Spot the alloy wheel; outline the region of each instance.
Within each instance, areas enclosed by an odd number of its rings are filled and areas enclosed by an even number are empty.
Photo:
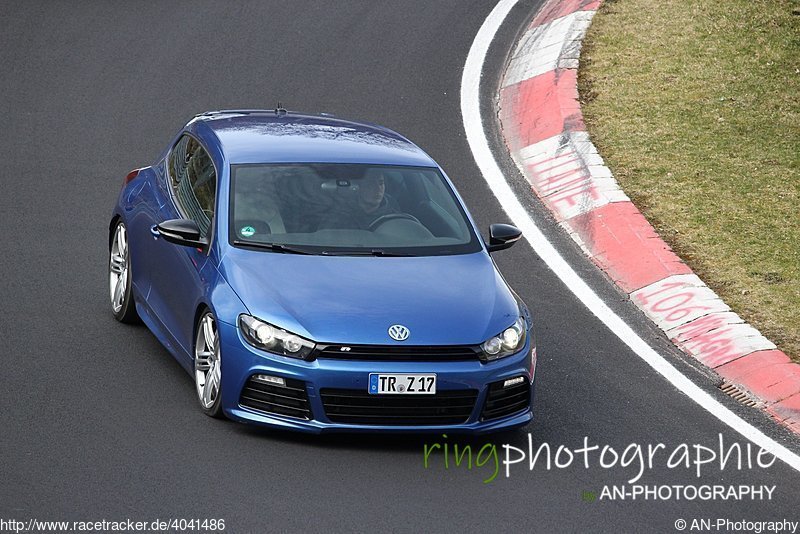
[[[124,224],[119,224],[116,228],[111,248],[109,268],[109,291],[113,312],[117,315],[122,308],[125,300],[128,281],[129,263],[129,256],[127,234]]]
[[[200,319],[195,346],[195,378],[198,396],[203,408],[207,410],[211,409],[215,404],[219,395],[221,378],[220,355],[216,324],[212,313],[207,313]]]

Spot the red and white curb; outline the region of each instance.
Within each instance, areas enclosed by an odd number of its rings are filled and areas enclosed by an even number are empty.
[[[503,135],[513,159],[538,196],[561,225],[584,251],[681,350],[715,371],[726,382],[735,386],[787,427],[800,434],[800,365],[795,364],[771,342],[737,315],[681,261],[658,235],[621,189],[588,136],[578,100],[577,71],[581,42],[602,0],[549,0],[536,16],[515,47],[505,71],[500,91],[500,121]]]

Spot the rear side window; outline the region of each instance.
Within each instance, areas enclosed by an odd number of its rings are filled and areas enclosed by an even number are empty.
[[[204,237],[208,235],[214,213],[216,190],[216,173],[210,157],[204,148],[191,136],[183,135],[173,149],[169,159],[170,184],[176,205],[184,217],[194,220],[198,225]]]

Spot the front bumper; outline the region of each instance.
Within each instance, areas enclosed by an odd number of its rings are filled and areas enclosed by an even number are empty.
[[[237,421],[311,433],[342,432],[441,432],[485,433],[522,426],[531,421],[536,357],[529,332],[525,346],[519,353],[487,364],[476,361],[432,362],[402,361],[359,361],[332,359],[319,359],[310,362],[274,355],[251,347],[241,336],[237,327],[226,323],[218,322],[222,368],[222,402],[225,415]],[[366,392],[370,373],[437,373],[437,391],[456,390],[478,390],[477,399],[467,420],[459,424],[435,425],[426,424],[400,425],[360,424],[333,422],[327,417],[320,391],[326,389],[358,390]],[[263,412],[240,405],[240,395],[248,379],[255,374],[270,375],[304,382],[312,415],[309,420]],[[489,384],[522,376],[530,383],[530,402],[527,407],[507,416],[489,420],[481,420],[481,414],[488,395]]]

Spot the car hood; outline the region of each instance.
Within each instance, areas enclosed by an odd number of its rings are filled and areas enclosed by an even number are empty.
[[[515,298],[486,253],[425,257],[363,257],[298,255],[257,251],[232,248],[220,265],[220,271],[252,315],[317,342],[330,343],[395,345],[400,343],[388,337],[388,327],[398,323],[410,329],[410,336],[402,345],[448,345],[479,344],[509,326],[520,313]]]

